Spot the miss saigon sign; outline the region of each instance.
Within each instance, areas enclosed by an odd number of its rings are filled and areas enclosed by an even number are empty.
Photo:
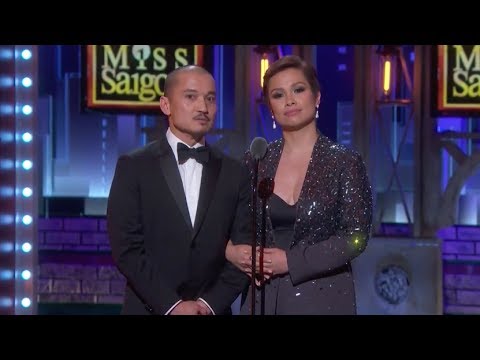
[[[437,98],[438,110],[444,112],[455,112],[459,113],[480,112],[480,45],[438,45],[438,77]]]
[[[165,80],[168,73],[178,67],[189,64],[197,64],[202,65],[203,55],[203,47],[199,45],[86,45],[86,77],[87,81],[86,94],[87,107],[91,109],[100,109],[108,111],[113,111],[121,109],[133,112],[141,112],[145,110],[159,110],[159,98],[163,95]]]

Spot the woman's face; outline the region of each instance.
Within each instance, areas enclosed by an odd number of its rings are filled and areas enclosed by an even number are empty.
[[[283,130],[289,131],[301,129],[315,120],[316,107],[320,102],[320,93],[314,94],[304,74],[300,69],[292,68],[288,68],[274,75],[270,80],[268,86],[268,98],[271,110],[276,120]]]

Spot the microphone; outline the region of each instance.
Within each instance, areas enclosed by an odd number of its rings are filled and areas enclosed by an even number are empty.
[[[256,287],[255,281],[256,277],[256,232],[257,204],[257,194],[258,172],[259,161],[265,157],[268,145],[267,140],[261,137],[255,137],[250,146],[250,152],[254,160],[254,170],[252,182],[252,187],[251,200],[253,212],[252,221],[252,229],[251,260],[252,275],[251,278],[251,315],[255,315],[255,309],[256,297],[255,293]]]
[[[265,155],[267,150],[268,144],[265,138],[261,137],[257,137],[255,138],[254,138],[250,146],[250,151],[254,159],[258,161],[259,160],[263,159]]]

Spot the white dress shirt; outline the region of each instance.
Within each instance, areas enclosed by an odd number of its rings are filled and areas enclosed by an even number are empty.
[[[167,141],[171,147],[176,160],[182,182],[192,226],[194,226],[200,190],[203,169],[203,165],[194,159],[188,159],[184,164],[179,164],[178,161],[177,144],[180,142],[190,147],[177,137],[173,133],[169,127],[166,133]],[[213,310],[206,301],[201,298],[198,298],[207,305],[211,312],[215,314]],[[166,315],[170,313],[177,304],[181,302],[180,300],[173,305],[167,312]],[[195,148],[203,146],[203,144],[197,143],[193,146]]]
[[[174,135],[169,128],[166,134],[167,140],[171,147],[175,157],[182,181],[192,226],[193,228],[195,220],[199,196],[203,168],[202,164],[193,159],[188,159],[184,164],[179,164],[178,161],[177,144],[180,142],[190,147]],[[197,148],[204,145],[197,143],[192,148]]]

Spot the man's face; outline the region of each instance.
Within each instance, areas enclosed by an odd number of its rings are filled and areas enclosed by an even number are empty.
[[[179,138],[189,143],[191,139],[198,141],[202,140],[205,135],[213,126],[216,113],[216,99],[215,84],[214,80],[210,74],[197,71],[187,71],[178,74],[172,87],[169,92],[168,97],[163,97],[160,103],[162,111],[169,117],[169,124],[172,131]]]

